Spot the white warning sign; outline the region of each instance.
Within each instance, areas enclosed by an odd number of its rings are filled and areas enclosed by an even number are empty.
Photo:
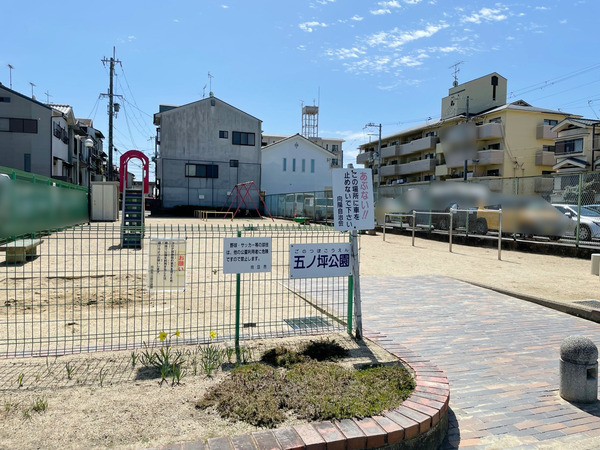
[[[186,240],[181,238],[151,238],[150,241],[148,274],[148,289],[154,291],[181,291],[185,290],[186,269]]]

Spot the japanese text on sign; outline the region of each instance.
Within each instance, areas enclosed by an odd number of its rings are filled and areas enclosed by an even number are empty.
[[[372,173],[371,169],[334,169],[333,175],[334,217],[334,228],[337,230],[369,230],[374,228],[374,216],[372,184]]]
[[[224,238],[223,257],[223,273],[246,273],[271,272],[271,260],[272,256],[271,249],[271,238],[263,237],[257,238]]]
[[[158,291],[185,290],[186,260],[186,243],[185,239],[173,238],[151,238],[150,243],[148,275],[148,289]]]
[[[289,257],[290,263],[290,279],[305,278],[339,277],[351,275],[351,251],[349,243],[337,243],[335,244],[328,243],[324,244],[291,244]]]

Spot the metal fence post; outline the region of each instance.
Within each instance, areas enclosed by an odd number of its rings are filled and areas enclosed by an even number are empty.
[[[354,278],[352,274],[348,278],[348,286],[347,309],[347,333],[352,336],[353,316],[353,280]],[[352,237],[350,234],[350,242],[352,247]]]
[[[413,211],[412,220],[412,245],[414,248],[415,236],[416,218],[416,213],[417,212]]]
[[[449,226],[449,252],[452,253],[452,248],[453,230],[452,232],[453,226],[453,215],[451,211],[449,214],[450,215]]]
[[[583,180],[583,174],[579,174],[578,194],[577,213],[577,217],[576,240],[576,247],[578,247],[580,242],[580,227],[581,205],[582,194]]]
[[[235,324],[235,345],[236,357],[238,364],[240,361],[240,348],[239,344],[240,334],[240,317],[241,301],[240,296],[241,274],[237,272],[236,277],[236,301]],[[237,238],[241,237],[241,230],[237,230]]]
[[[386,237],[386,221],[387,213],[384,213],[384,222],[382,226],[383,230],[383,240],[385,243]]]
[[[502,234],[502,209],[498,209],[499,217],[499,221],[498,240],[498,260],[501,260],[501,254]]]
[[[360,278],[359,273],[360,269],[359,265],[358,240],[357,230],[351,230],[351,255],[354,290],[354,306],[356,315],[355,330],[355,337],[358,339],[362,339],[362,316],[361,307],[360,284]]]

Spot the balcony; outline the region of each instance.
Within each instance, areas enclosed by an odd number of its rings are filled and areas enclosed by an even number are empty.
[[[554,152],[540,150],[535,153],[535,166],[553,166],[556,162],[556,156]]]
[[[538,125],[536,133],[536,138],[539,139],[544,139],[553,140],[557,138],[557,133],[550,130],[554,127],[551,125]]]
[[[477,127],[477,140],[484,140],[501,139],[504,135],[503,124],[499,123],[486,123],[488,124],[481,125]]]
[[[504,150],[484,150],[478,152],[478,161],[479,159],[478,165],[498,165],[504,163]]]
[[[367,164],[371,158],[373,158],[374,151],[367,151],[358,154],[356,160],[357,164]]]
[[[437,160],[433,159],[422,159],[424,160],[419,160],[408,163],[395,165],[383,166],[381,168],[381,177],[399,176],[433,171],[435,170]]]
[[[382,158],[387,158],[400,156],[404,156],[423,151],[435,149],[438,140],[438,136],[430,136],[414,140],[408,143],[382,148],[381,153]]]
[[[435,167],[435,174],[436,178],[449,175],[449,173],[450,173],[447,165],[445,164],[441,165],[439,165]]]

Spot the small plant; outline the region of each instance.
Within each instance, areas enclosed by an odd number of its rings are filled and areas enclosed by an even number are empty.
[[[4,403],[4,411],[8,413],[9,412],[12,410],[16,409],[19,405],[19,403],[11,400],[5,400]]]
[[[182,377],[182,367],[185,363],[185,356],[183,352],[178,350],[173,352],[171,346],[161,348],[157,351],[151,351],[147,346],[140,356],[140,363],[145,367],[155,369],[160,375],[161,379],[160,384],[161,384],[171,377],[172,384],[178,384]]]
[[[24,377],[24,373],[20,373],[18,376],[17,381],[18,386],[20,389],[23,385]]]
[[[248,347],[240,347],[239,350],[239,358],[238,365],[240,364],[244,365],[249,363],[253,358],[252,350]]]
[[[99,381],[100,387],[103,387],[104,381],[106,375],[106,371],[105,373],[104,369],[103,367],[100,371],[99,376]]]
[[[137,362],[137,360],[139,356],[137,352],[133,351],[132,350],[131,357],[132,367],[135,367]]]
[[[226,347],[224,351],[226,357],[229,364],[230,363],[231,365],[233,355],[235,354],[235,348],[231,347]]]
[[[179,385],[181,381],[185,376],[186,374],[186,370],[181,367],[181,365],[173,365],[172,370],[172,385],[176,384]]]
[[[48,407],[48,401],[44,398],[46,397],[39,397],[34,400],[34,401],[31,407],[31,410],[38,413],[45,412]]]
[[[23,418],[26,420],[31,420],[31,418],[32,418],[30,409],[27,408],[23,410]]]
[[[203,371],[209,378],[216,369],[222,362],[223,355],[223,351],[217,347],[211,344],[200,348],[200,365]]]
[[[70,380],[71,380],[73,375],[74,369],[68,361],[65,365],[65,369],[67,374],[67,378]]]

